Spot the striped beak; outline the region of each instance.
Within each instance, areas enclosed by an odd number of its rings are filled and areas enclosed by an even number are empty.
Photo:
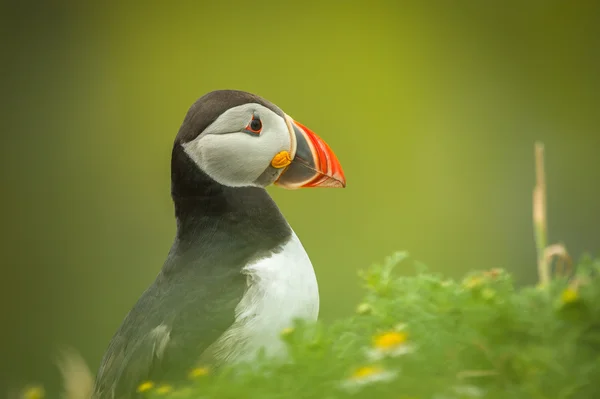
[[[326,142],[305,126],[286,115],[286,120],[292,141],[292,161],[286,168],[274,184],[289,189],[294,189],[308,187],[329,187],[342,188],[346,186],[346,182],[344,174],[340,164],[336,156]]]

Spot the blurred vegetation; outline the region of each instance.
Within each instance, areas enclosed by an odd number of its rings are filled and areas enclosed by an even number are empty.
[[[321,293],[321,318],[326,322],[350,315],[363,294],[354,278],[356,269],[403,247],[444,275],[457,278],[474,269],[506,267],[519,287],[534,282],[536,257],[529,205],[533,181],[531,144],[542,139],[551,155],[547,162],[550,224],[574,254],[599,250],[600,182],[600,3],[591,1],[513,0],[495,4],[478,1],[304,1],[126,2],[26,1],[0,0],[0,147],[2,288],[0,292],[0,387],[20,387],[31,380],[41,381],[50,393],[58,390],[59,376],[53,365],[57,347],[68,344],[79,349],[95,371],[109,340],[126,313],[159,270],[171,244],[175,227],[169,195],[169,160],[172,141],[189,104],[208,91],[225,87],[246,90],[264,96],[322,136],[333,147],[345,170],[349,186],[344,190],[270,191],[305,246],[315,266]]]
[[[471,273],[459,282],[430,272],[421,264],[415,263],[418,273],[414,276],[399,276],[393,273],[397,265],[406,268],[408,254],[400,252],[360,273],[367,292],[365,300],[356,307],[356,314],[328,325],[299,323],[281,332],[290,354],[283,364],[260,356],[256,361],[223,368],[216,372],[201,364],[181,379],[188,383],[165,381],[140,381],[137,390],[141,397],[156,399],[229,398],[406,398],[444,398],[448,399],[487,398],[544,399],[595,398],[600,391],[600,286],[597,279],[600,273],[600,259],[583,258],[572,276],[559,275],[543,287],[528,287],[516,289],[511,276],[503,270],[497,269]],[[25,399],[38,392],[38,388],[27,392]]]

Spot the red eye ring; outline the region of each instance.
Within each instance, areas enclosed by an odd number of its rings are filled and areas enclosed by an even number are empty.
[[[253,116],[252,119],[245,129],[248,131],[259,135],[262,129],[262,124],[261,120],[257,117]]]

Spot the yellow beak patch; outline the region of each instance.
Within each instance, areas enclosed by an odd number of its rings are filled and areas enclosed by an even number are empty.
[[[271,164],[274,168],[280,169],[285,167],[287,166],[292,162],[291,157],[289,152],[284,150],[276,154],[274,158],[272,159]]]

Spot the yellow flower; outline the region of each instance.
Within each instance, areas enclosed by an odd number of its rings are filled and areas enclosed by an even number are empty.
[[[374,338],[374,346],[380,349],[389,350],[390,348],[394,348],[405,343],[408,338],[408,333],[400,331],[399,332],[393,331],[377,334]]]
[[[39,386],[32,386],[25,389],[22,394],[22,398],[25,399],[43,399],[45,395],[45,391],[43,387]]]
[[[173,389],[173,387],[169,385],[163,385],[159,387],[158,387],[156,391],[158,394],[163,395],[170,393]]]
[[[150,390],[154,387],[154,383],[150,381],[145,381],[138,386],[137,391],[137,392],[141,393],[146,392]]]
[[[384,370],[377,366],[364,366],[355,370],[353,374],[352,374],[350,378],[354,380],[358,380],[368,378],[382,373],[383,371]]]
[[[197,367],[199,368],[195,368],[190,371],[189,376],[191,378],[196,378],[208,375],[210,373],[210,369],[207,367]]]
[[[579,299],[579,295],[576,289],[570,288],[571,287],[564,289],[561,295],[561,301],[565,304],[567,304],[575,302]]]
[[[394,330],[385,332],[378,334],[373,337],[373,346],[367,353],[371,360],[378,360],[386,356],[400,356],[412,352],[415,348],[408,343],[408,335],[404,330],[403,332],[404,326],[400,325]]]
[[[363,366],[358,368],[351,374],[349,378],[341,383],[342,388],[349,391],[355,391],[364,385],[376,382],[390,381],[392,379],[396,376],[396,372],[387,371],[378,366]]]
[[[294,328],[292,327],[287,327],[282,330],[280,334],[281,334],[282,337],[286,337],[291,335],[294,331]]]

